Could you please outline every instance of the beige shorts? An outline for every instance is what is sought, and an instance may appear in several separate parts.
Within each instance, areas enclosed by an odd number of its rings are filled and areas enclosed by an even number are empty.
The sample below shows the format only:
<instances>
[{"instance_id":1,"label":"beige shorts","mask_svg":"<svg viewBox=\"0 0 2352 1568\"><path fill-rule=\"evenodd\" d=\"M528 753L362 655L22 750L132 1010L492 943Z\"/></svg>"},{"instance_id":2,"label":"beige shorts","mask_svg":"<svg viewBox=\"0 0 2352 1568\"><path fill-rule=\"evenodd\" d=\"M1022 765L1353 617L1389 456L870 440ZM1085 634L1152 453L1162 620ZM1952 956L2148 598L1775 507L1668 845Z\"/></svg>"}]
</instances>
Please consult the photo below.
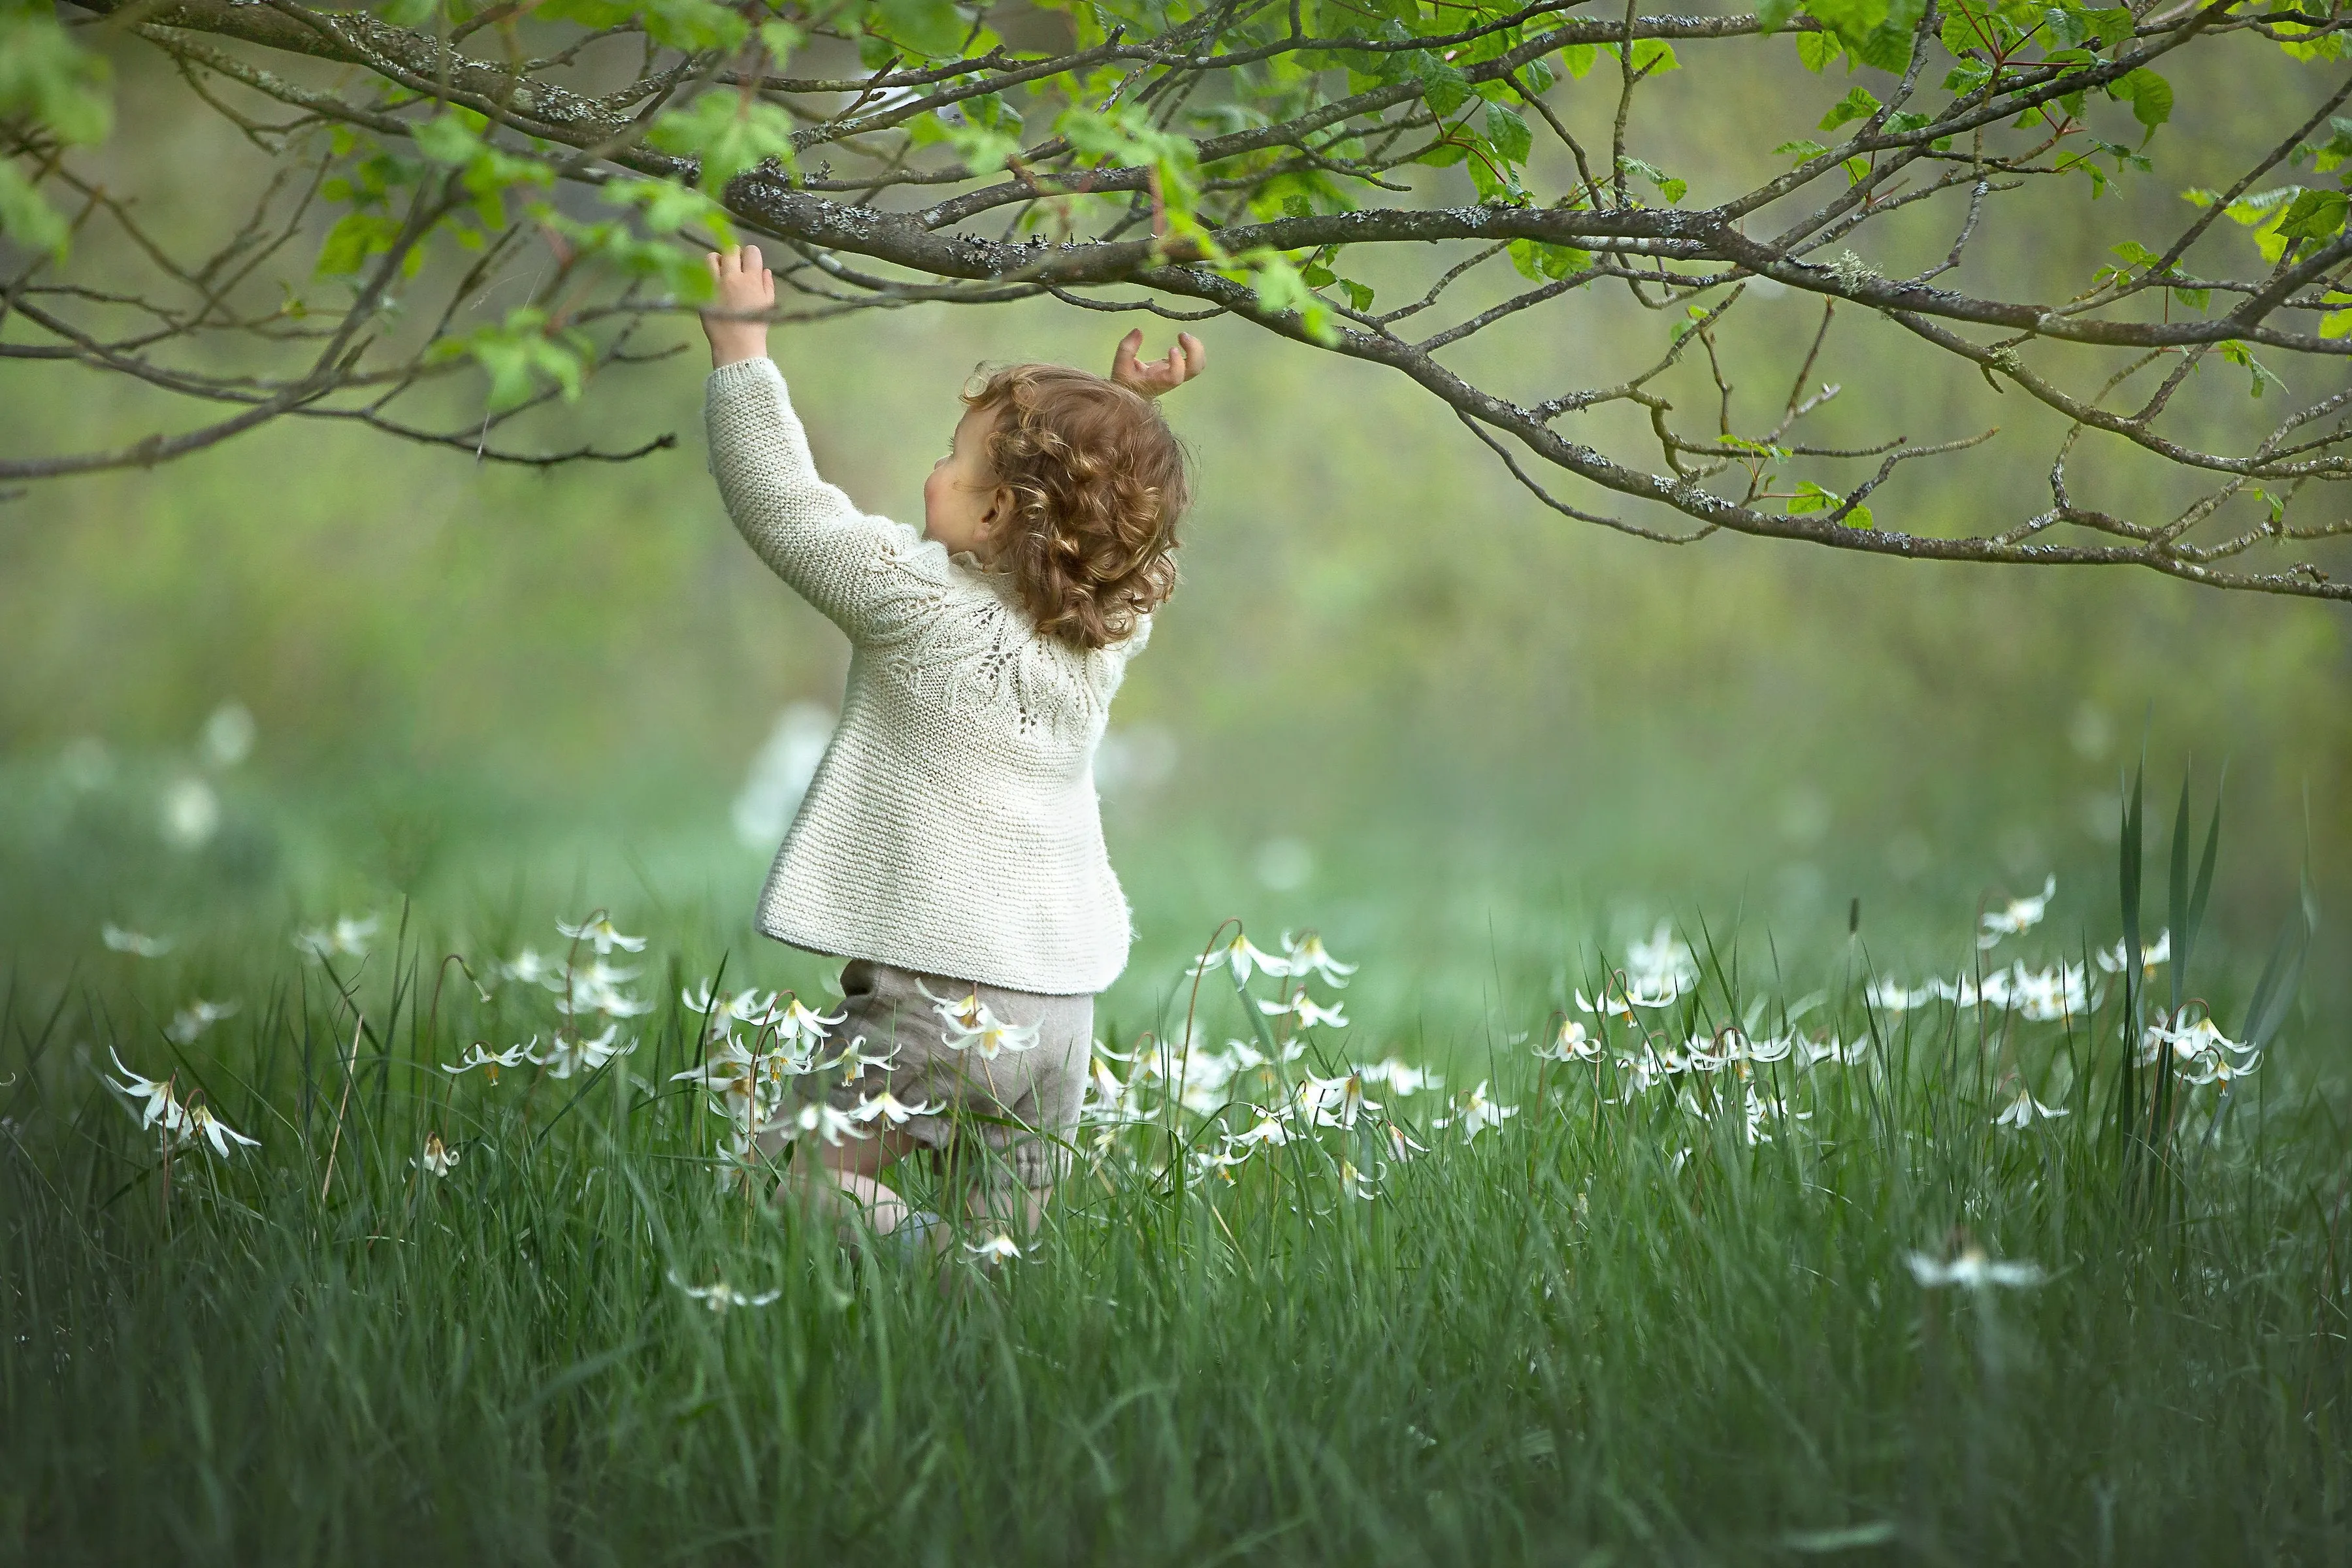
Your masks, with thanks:
<instances>
[{"instance_id":1,"label":"beige shorts","mask_svg":"<svg viewBox=\"0 0 2352 1568\"><path fill-rule=\"evenodd\" d=\"M888 1068L869 1068L853 1083L829 1073L824 1094L836 1108L850 1111L887 1089L900 1103L938 1108L900 1125L916 1142L943 1153L984 1155L968 1163L957 1158L966 1178L1042 1189L1065 1173L1078 1122L1092 1047L1093 996L1038 994L913 972L866 960L850 960L840 972L846 1016L830 1033L834 1048L863 1037L866 1056L892 1056ZM992 1015L1011 1025L1038 1027L1035 1046L982 1059L976 1050L950 1048L950 1035L932 998L960 1001L975 994Z\"/></svg>"}]
</instances>

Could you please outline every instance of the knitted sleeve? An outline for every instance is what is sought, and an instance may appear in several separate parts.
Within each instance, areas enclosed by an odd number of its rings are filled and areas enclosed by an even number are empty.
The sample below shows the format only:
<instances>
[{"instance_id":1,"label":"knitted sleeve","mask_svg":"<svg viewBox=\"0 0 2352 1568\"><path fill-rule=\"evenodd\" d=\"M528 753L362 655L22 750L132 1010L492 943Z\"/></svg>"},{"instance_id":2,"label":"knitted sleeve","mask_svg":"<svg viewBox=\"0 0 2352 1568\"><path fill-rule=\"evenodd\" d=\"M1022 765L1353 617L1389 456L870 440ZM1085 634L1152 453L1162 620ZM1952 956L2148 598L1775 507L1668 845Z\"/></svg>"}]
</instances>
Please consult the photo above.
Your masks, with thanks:
<instances>
[{"instance_id":1,"label":"knitted sleeve","mask_svg":"<svg viewBox=\"0 0 2352 1568\"><path fill-rule=\"evenodd\" d=\"M710 467L733 522L756 552L794 590L856 641L870 640L900 617L908 594L904 571L925 554L913 528L860 511L842 490L820 479L779 368L765 356L735 362L712 371L706 384L706 419Z\"/></svg>"}]
</instances>

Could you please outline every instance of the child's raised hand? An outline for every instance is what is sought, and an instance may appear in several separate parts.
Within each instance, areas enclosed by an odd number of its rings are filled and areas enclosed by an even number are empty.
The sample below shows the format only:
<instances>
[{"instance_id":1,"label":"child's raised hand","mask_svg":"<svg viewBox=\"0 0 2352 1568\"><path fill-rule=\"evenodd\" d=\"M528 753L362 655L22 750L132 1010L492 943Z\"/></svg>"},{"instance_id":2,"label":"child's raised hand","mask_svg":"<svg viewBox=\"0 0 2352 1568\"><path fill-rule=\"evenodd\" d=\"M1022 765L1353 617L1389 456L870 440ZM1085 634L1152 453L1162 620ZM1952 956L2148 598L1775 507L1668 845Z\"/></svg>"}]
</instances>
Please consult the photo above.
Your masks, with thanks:
<instances>
[{"instance_id":1,"label":"child's raised hand","mask_svg":"<svg viewBox=\"0 0 2352 1568\"><path fill-rule=\"evenodd\" d=\"M1206 367L1207 357L1204 344L1191 332L1181 332L1165 360L1139 363L1137 357L1145 337L1139 328L1123 337L1115 352L1109 379L1146 397L1158 397L1200 374Z\"/></svg>"},{"instance_id":2,"label":"child's raised hand","mask_svg":"<svg viewBox=\"0 0 2352 1568\"><path fill-rule=\"evenodd\" d=\"M706 252L706 262L717 284L716 300L699 317L710 343L714 368L742 360L766 356L767 324L764 320L744 319L772 310L775 300L774 279L755 246L744 245L721 252Z\"/></svg>"}]
</instances>

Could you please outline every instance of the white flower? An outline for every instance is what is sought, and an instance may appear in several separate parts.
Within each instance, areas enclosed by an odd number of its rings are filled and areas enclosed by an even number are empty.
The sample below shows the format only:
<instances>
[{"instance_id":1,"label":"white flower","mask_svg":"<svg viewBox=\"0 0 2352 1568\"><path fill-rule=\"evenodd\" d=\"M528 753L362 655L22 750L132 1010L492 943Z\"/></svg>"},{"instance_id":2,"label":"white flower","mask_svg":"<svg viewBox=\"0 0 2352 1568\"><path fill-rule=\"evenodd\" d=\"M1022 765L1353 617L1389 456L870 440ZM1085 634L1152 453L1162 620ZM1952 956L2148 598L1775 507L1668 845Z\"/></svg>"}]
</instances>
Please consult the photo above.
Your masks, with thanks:
<instances>
[{"instance_id":1,"label":"white flower","mask_svg":"<svg viewBox=\"0 0 2352 1568\"><path fill-rule=\"evenodd\" d=\"M436 1131L427 1134L422 1154L412 1163L418 1168L425 1171L436 1178L446 1178L459 1161L460 1150L445 1144Z\"/></svg>"},{"instance_id":2,"label":"white flower","mask_svg":"<svg viewBox=\"0 0 2352 1568\"><path fill-rule=\"evenodd\" d=\"M681 1002L689 1012L708 1016L713 1035L726 1032L736 1023L750 1025L760 1023L772 1012L779 997L773 991L763 994L753 987L730 994L714 991L711 982L706 978L695 991L680 990Z\"/></svg>"},{"instance_id":3,"label":"white flower","mask_svg":"<svg viewBox=\"0 0 2352 1568\"><path fill-rule=\"evenodd\" d=\"M991 1263L1017 1259L1022 1256L1022 1248L1006 1234L1001 1232L982 1242L966 1244L966 1248L982 1260Z\"/></svg>"},{"instance_id":4,"label":"white flower","mask_svg":"<svg viewBox=\"0 0 2352 1568\"><path fill-rule=\"evenodd\" d=\"M1318 934L1312 931L1306 932L1296 942L1286 930L1282 940L1286 956L1282 966L1289 976L1302 978L1311 973L1319 975L1325 983L1336 988L1344 988L1347 976L1356 972L1358 965L1339 963L1329 954Z\"/></svg>"},{"instance_id":5,"label":"white flower","mask_svg":"<svg viewBox=\"0 0 2352 1568\"><path fill-rule=\"evenodd\" d=\"M754 1295L748 1294L722 1282L716 1281L708 1286L697 1287L688 1285L674 1271L667 1276L670 1281L715 1313L740 1308L766 1306L781 1298L782 1289L772 1289Z\"/></svg>"},{"instance_id":6,"label":"white flower","mask_svg":"<svg viewBox=\"0 0 2352 1568\"><path fill-rule=\"evenodd\" d=\"M206 763L216 769L235 767L250 753L257 730L252 714L243 704L233 701L221 705L209 717L200 732L199 748Z\"/></svg>"},{"instance_id":7,"label":"white flower","mask_svg":"<svg viewBox=\"0 0 2352 1568\"><path fill-rule=\"evenodd\" d=\"M155 958L168 952L174 944L174 939L144 935L135 931L121 927L109 922L102 926L102 940L109 949L143 958Z\"/></svg>"},{"instance_id":8,"label":"white flower","mask_svg":"<svg viewBox=\"0 0 2352 1568\"><path fill-rule=\"evenodd\" d=\"M2044 888L2038 896L2012 900L2000 910L1985 911L1977 944L1981 949L1990 949L2005 936L2020 934L2041 923L2055 890L2054 873L2045 877Z\"/></svg>"},{"instance_id":9,"label":"white flower","mask_svg":"<svg viewBox=\"0 0 2352 1568\"><path fill-rule=\"evenodd\" d=\"M571 1038L559 1032L552 1040L551 1049L545 1056L532 1055L530 1059L548 1068L548 1077L559 1079L571 1078L576 1072L593 1072L615 1058L635 1052L638 1044L634 1038L625 1046L614 1046L618 1025L609 1025L602 1034L591 1039Z\"/></svg>"},{"instance_id":10,"label":"white flower","mask_svg":"<svg viewBox=\"0 0 2352 1568\"><path fill-rule=\"evenodd\" d=\"M1349 1026L1339 1004L1326 1008L1314 1004L1302 985L1286 1002L1259 1000L1257 1005L1261 1012L1273 1016L1287 1016L1295 1019L1297 1028L1323 1026L1342 1029Z\"/></svg>"},{"instance_id":11,"label":"white flower","mask_svg":"<svg viewBox=\"0 0 2352 1568\"><path fill-rule=\"evenodd\" d=\"M292 939L294 946L315 963L335 956L364 957L370 942L380 924L380 917L372 916L362 919L342 916L331 925L304 929Z\"/></svg>"},{"instance_id":12,"label":"white flower","mask_svg":"<svg viewBox=\"0 0 2352 1568\"><path fill-rule=\"evenodd\" d=\"M139 1113L142 1127L162 1124L166 1132L177 1133L183 1128L183 1113L172 1091L170 1080L152 1080L133 1073L120 1061L119 1056L110 1047L110 1056L125 1081L104 1079L110 1086L132 1100L146 1102Z\"/></svg>"},{"instance_id":13,"label":"white flower","mask_svg":"<svg viewBox=\"0 0 2352 1568\"><path fill-rule=\"evenodd\" d=\"M186 1142L200 1137L209 1141L217 1154L224 1157L233 1152L229 1142L247 1147L258 1147L258 1141L238 1132L218 1119L208 1105L199 1102L184 1108Z\"/></svg>"},{"instance_id":14,"label":"white flower","mask_svg":"<svg viewBox=\"0 0 2352 1568\"><path fill-rule=\"evenodd\" d=\"M1690 948L1674 937L1670 922L1661 919L1648 941L1633 942L1627 952L1627 980L1636 1005L1660 1005L1664 1003L1643 1003L1642 995L1661 995L1668 1001L1693 988L1699 973Z\"/></svg>"},{"instance_id":15,"label":"white flower","mask_svg":"<svg viewBox=\"0 0 2352 1568\"><path fill-rule=\"evenodd\" d=\"M2250 1052L2240 1060L2233 1063L2221 1051L2215 1051L2203 1060L2198 1071L2185 1079L2188 1083L2200 1086L2218 1082L2227 1089L2238 1077L2250 1075L2258 1069L2261 1055L2259 1051Z\"/></svg>"},{"instance_id":16,"label":"white flower","mask_svg":"<svg viewBox=\"0 0 2352 1568\"><path fill-rule=\"evenodd\" d=\"M1540 1058L1565 1062L1571 1061L1597 1062L1601 1059L1604 1050L1604 1041L1589 1032L1582 1022L1564 1019L1554 1041L1532 1047L1531 1054Z\"/></svg>"},{"instance_id":17,"label":"white flower","mask_svg":"<svg viewBox=\"0 0 2352 1568\"><path fill-rule=\"evenodd\" d=\"M1352 1130L1363 1110L1381 1110L1380 1103L1366 1100L1360 1075L1352 1074L1327 1079L1306 1076L1294 1093L1298 1110L1316 1125Z\"/></svg>"},{"instance_id":18,"label":"white flower","mask_svg":"<svg viewBox=\"0 0 2352 1568\"><path fill-rule=\"evenodd\" d=\"M1505 1121L1518 1114L1519 1107L1498 1104L1488 1098L1488 1081L1482 1079L1463 1104L1458 1117L1452 1119L1460 1124L1465 1143L1471 1142L1485 1129L1498 1126Z\"/></svg>"},{"instance_id":19,"label":"white flower","mask_svg":"<svg viewBox=\"0 0 2352 1568\"><path fill-rule=\"evenodd\" d=\"M1801 1037L1798 1042L1801 1051L1801 1065L1809 1069L1821 1064L1849 1066L1859 1062L1869 1049L1869 1039L1865 1035L1848 1044L1843 1044L1835 1036L1821 1042Z\"/></svg>"},{"instance_id":20,"label":"white flower","mask_svg":"<svg viewBox=\"0 0 2352 1568\"><path fill-rule=\"evenodd\" d=\"M2053 1108L2039 1101L2027 1091L2021 1089L2013 1101L1995 1117L1993 1124L2023 1130L2031 1126L2037 1115L2044 1119L2053 1119L2071 1114L2069 1108Z\"/></svg>"},{"instance_id":21,"label":"white flower","mask_svg":"<svg viewBox=\"0 0 2352 1568\"><path fill-rule=\"evenodd\" d=\"M2157 968L2168 963L2170 956L2170 933L2168 929L2160 934L2154 943L2143 948L2141 961L2143 977L2151 977ZM2126 943L2120 939L2115 945L2095 954L2095 962L2102 971L2110 973L2121 973L2128 961Z\"/></svg>"},{"instance_id":22,"label":"white flower","mask_svg":"<svg viewBox=\"0 0 2352 1568\"><path fill-rule=\"evenodd\" d=\"M213 1003L198 999L181 1010L165 1031L167 1037L181 1045L192 1043L215 1023L235 1014L239 1009L236 1002Z\"/></svg>"},{"instance_id":23,"label":"white flower","mask_svg":"<svg viewBox=\"0 0 2352 1568\"><path fill-rule=\"evenodd\" d=\"M555 960L541 955L532 947L525 946L512 961L499 962L495 967L502 978L531 984L544 984L560 990L563 983L564 967Z\"/></svg>"},{"instance_id":24,"label":"white flower","mask_svg":"<svg viewBox=\"0 0 2352 1568\"><path fill-rule=\"evenodd\" d=\"M1349 1197L1368 1201L1375 1200L1379 1195L1378 1182L1383 1173L1377 1171L1368 1173L1360 1171L1351 1162L1342 1159L1339 1163L1339 1176L1342 1194Z\"/></svg>"},{"instance_id":25,"label":"white flower","mask_svg":"<svg viewBox=\"0 0 2352 1568\"><path fill-rule=\"evenodd\" d=\"M478 1067L487 1068L489 1080L495 1084L500 1071L538 1060L534 1054L537 1037L534 1034L530 1041L499 1052L490 1052L486 1042L475 1041L456 1064L443 1064L443 1071L454 1076L460 1075Z\"/></svg>"},{"instance_id":26,"label":"white flower","mask_svg":"<svg viewBox=\"0 0 2352 1568\"><path fill-rule=\"evenodd\" d=\"M162 831L167 842L182 849L195 849L209 841L218 830L222 815L219 800L212 786L200 777L185 776L174 781L164 792L161 819Z\"/></svg>"},{"instance_id":27,"label":"white flower","mask_svg":"<svg viewBox=\"0 0 2352 1568\"><path fill-rule=\"evenodd\" d=\"M785 1111L763 1123L761 1131L784 1133L786 1142L812 1133L819 1136L829 1145L838 1146L845 1137L863 1139L870 1135L859 1127L856 1118L823 1100L809 1100Z\"/></svg>"},{"instance_id":28,"label":"white flower","mask_svg":"<svg viewBox=\"0 0 2352 1568\"><path fill-rule=\"evenodd\" d=\"M1438 1089L1444 1087L1443 1078L1391 1057L1374 1065L1356 1067L1357 1075L1369 1084L1384 1084L1396 1096L1408 1097L1424 1089Z\"/></svg>"},{"instance_id":29,"label":"white flower","mask_svg":"<svg viewBox=\"0 0 2352 1568\"><path fill-rule=\"evenodd\" d=\"M1385 1127L1396 1159L1401 1162L1408 1161L1415 1154L1426 1152L1426 1147L1409 1137L1402 1127L1391 1121Z\"/></svg>"},{"instance_id":30,"label":"white flower","mask_svg":"<svg viewBox=\"0 0 2352 1568\"><path fill-rule=\"evenodd\" d=\"M591 942L598 955L607 954L616 947L628 952L644 951L647 939L624 935L615 929L608 917L600 914L593 919L574 924L560 921L556 922L559 932L571 941Z\"/></svg>"},{"instance_id":31,"label":"white flower","mask_svg":"<svg viewBox=\"0 0 2352 1568\"><path fill-rule=\"evenodd\" d=\"M1277 978L1293 973L1286 960L1265 952L1250 942L1244 934L1237 933L1227 944L1212 950L1192 966L1188 973L1197 976L1223 964L1229 968L1236 983L1246 983L1252 976L1254 969Z\"/></svg>"},{"instance_id":32,"label":"white flower","mask_svg":"<svg viewBox=\"0 0 2352 1568\"><path fill-rule=\"evenodd\" d=\"M1038 1045L1042 1025L1015 1025L997 1017L986 1005L979 1001L976 991L961 1002L932 998L946 1026L941 1043L951 1051L971 1050L983 1061L994 1061L1002 1053L1029 1050Z\"/></svg>"},{"instance_id":33,"label":"white flower","mask_svg":"<svg viewBox=\"0 0 2352 1568\"><path fill-rule=\"evenodd\" d=\"M909 1106L900 1101L886 1089L881 1093L863 1100L849 1114L857 1121L865 1123L883 1119L892 1127L900 1126L912 1118L935 1114L942 1108L927 1101Z\"/></svg>"},{"instance_id":34,"label":"white flower","mask_svg":"<svg viewBox=\"0 0 2352 1568\"><path fill-rule=\"evenodd\" d=\"M864 1052L865 1036L855 1037L834 1059L813 1065L811 1071L828 1072L837 1068L841 1069L844 1088L856 1083L869 1068L887 1071L895 1062L900 1047L894 1045L887 1053L877 1055Z\"/></svg>"},{"instance_id":35,"label":"white flower","mask_svg":"<svg viewBox=\"0 0 2352 1568\"><path fill-rule=\"evenodd\" d=\"M1949 1261L1941 1261L1926 1253L1913 1251L1906 1258L1916 1280L1924 1288L1935 1288L1948 1285L1978 1289L1995 1288L2026 1288L2037 1285L2046 1278L2043 1270L2034 1263L1993 1260L1981 1248L1970 1245Z\"/></svg>"},{"instance_id":36,"label":"white flower","mask_svg":"<svg viewBox=\"0 0 2352 1568\"><path fill-rule=\"evenodd\" d=\"M828 1016L806 1007L795 995L785 1000L781 1006L772 1006L759 1022L774 1029L780 1044L795 1047L811 1048L829 1037L830 1030L846 1018L846 1010Z\"/></svg>"},{"instance_id":37,"label":"white flower","mask_svg":"<svg viewBox=\"0 0 2352 1568\"><path fill-rule=\"evenodd\" d=\"M2189 1064L2208 1057L2218 1060L2223 1052L2244 1056L2252 1048L2242 1043L2230 1040L2207 1016L2170 1027L2156 1023L2146 1027L2138 1058L2140 1065L2152 1064L2169 1047L2179 1063Z\"/></svg>"},{"instance_id":38,"label":"white flower","mask_svg":"<svg viewBox=\"0 0 2352 1568\"><path fill-rule=\"evenodd\" d=\"M1260 1110L1261 1120L1241 1133L1228 1135L1226 1142L1229 1148L1244 1149L1263 1145L1268 1147L1281 1147L1292 1141L1294 1134L1279 1117Z\"/></svg>"},{"instance_id":39,"label":"white flower","mask_svg":"<svg viewBox=\"0 0 2352 1568\"><path fill-rule=\"evenodd\" d=\"M1865 1001L1871 1006L1888 1011L1906 1011L1924 1005L1940 994L1934 982L1911 990L1895 981L1882 978L1873 981L1865 990Z\"/></svg>"}]
</instances>

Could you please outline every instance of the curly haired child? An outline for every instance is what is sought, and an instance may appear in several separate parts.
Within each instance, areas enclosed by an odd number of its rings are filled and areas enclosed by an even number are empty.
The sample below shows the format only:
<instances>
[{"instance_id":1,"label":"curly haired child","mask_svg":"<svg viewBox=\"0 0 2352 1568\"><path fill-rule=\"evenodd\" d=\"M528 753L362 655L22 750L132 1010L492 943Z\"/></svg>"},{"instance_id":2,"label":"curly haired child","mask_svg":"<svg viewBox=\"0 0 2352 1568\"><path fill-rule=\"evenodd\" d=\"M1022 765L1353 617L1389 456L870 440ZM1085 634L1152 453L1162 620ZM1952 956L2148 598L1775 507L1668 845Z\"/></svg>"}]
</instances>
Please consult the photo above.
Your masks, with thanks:
<instances>
[{"instance_id":1,"label":"curly haired child","mask_svg":"<svg viewBox=\"0 0 2352 1568\"><path fill-rule=\"evenodd\" d=\"M1093 999L1125 966L1131 917L1104 847L1092 768L1111 700L1175 582L1176 525L1190 498L1184 453L1151 400L1204 369L1206 350L1188 332L1162 362L1139 363L1139 331L1120 342L1109 378L1045 363L1013 365L970 391L950 446L925 480L923 531L862 511L819 475L765 336L775 283L755 247L709 255L718 299L702 319L713 352L705 403L711 468L735 526L772 570L848 637L852 651L840 722L769 876L756 921L762 932L799 948L844 958L845 1014L832 1037L866 1042L822 1088L836 1131L854 1112L870 1134L803 1142L779 1190L885 1233L944 1235L880 1180L886 1166L928 1149L970 1183L971 1205L1034 1227L1074 1134L1091 1055Z\"/></svg>"}]
</instances>

